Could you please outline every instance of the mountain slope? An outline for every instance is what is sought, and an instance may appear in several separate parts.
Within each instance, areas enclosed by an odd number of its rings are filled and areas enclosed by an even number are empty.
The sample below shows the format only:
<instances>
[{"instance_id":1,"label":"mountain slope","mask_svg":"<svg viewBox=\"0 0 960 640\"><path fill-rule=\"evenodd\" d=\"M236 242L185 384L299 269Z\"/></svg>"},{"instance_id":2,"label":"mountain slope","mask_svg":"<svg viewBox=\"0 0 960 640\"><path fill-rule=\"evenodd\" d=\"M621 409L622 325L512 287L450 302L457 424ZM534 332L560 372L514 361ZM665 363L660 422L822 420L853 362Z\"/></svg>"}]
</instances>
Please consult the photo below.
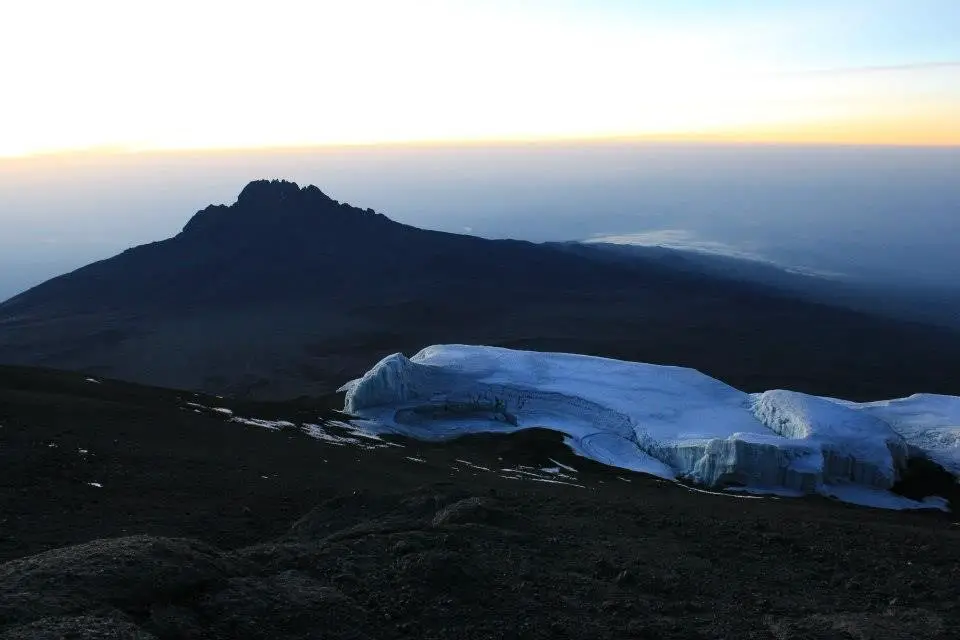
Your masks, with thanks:
<instances>
[{"instance_id":1,"label":"mountain slope","mask_svg":"<svg viewBox=\"0 0 960 640\"><path fill-rule=\"evenodd\" d=\"M814 271L783 266L763 260L661 246L618 244L599 242L564 242L550 245L593 258L627 263L639 260L686 272L742 282L752 282L793 297L908 321L925 323L955 330L960 329L960 296L951 290L940 288L907 287L901 284L883 284L840 274L819 274Z\"/></svg>"},{"instance_id":2,"label":"mountain slope","mask_svg":"<svg viewBox=\"0 0 960 640\"><path fill-rule=\"evenodd\" d=\"M616 638L954 638L960 619L956 590L960 553L960 530L948 514L878 511L817 499L738 498L704 493L638 473L609 468L572 455L556 434L535 430L504 436L470 436L444 444L401 440L375 449L314 437L294 428L271 430L233 419L222 410L228 406L236 415L325 424L325 403L253 405L63 373L0 366L0 466L4 472L0 503L0 638L308 638L359 639Z\"/></svg>"},{"instance_id":3,"label":"mountain slope","mask_svg":"<svg viewBox=\"0 0 960 640\"><path fill-rule=\"evenodd\" d=\"M280 181L255 181L246 186L233 206L213 205L197 213L176 237L132 249L52 280L0 305L0 362L71 369L159 385L241 395L279 397L322 393L357 375L382 356L440 342L476 343L591 354L695 367L748 391L781 387L858 399L904 396L915 391L960 393L960 335L789 298L758 286L689 272L654 260L612 261L527 242L490 240L414 228L331 199L318 189Z\"/></svg>"}]
</instances>

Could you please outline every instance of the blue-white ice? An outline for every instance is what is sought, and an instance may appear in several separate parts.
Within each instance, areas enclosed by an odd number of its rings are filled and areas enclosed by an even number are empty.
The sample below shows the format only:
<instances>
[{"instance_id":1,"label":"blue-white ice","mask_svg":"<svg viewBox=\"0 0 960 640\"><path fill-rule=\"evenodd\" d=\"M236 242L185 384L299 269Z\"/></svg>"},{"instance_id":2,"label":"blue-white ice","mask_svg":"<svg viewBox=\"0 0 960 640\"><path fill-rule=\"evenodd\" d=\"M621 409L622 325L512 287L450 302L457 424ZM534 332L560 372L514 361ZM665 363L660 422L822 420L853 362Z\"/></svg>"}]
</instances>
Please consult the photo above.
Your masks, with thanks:
<instances>
[{"instance_id":1,"label":"blue-white ice","mask_svg":"<svg viewBox=\"0 0 960 640\"><path fill-rule=\"evenodd\" d=\"M909 455L920 451L955 473L960 473L960 398L943 396L913 396L904 399L860 404L780 390L749 395L693 369L630 362L571 354L530 352L483 346L439 345L426 348L409 359L399 353L385 358L362 377L347 384L345 411L366 420L367 427L432 441L475 432L507 432L541 426L567 434L569 445L580 455L617 467L696 482L711 487L736 486L782 492L786 495L817 493L853 502L889 507L905 504L887 491L896 481Z\"/></svg>"},{"instance_id":2,"label":"blue-white ice","mask_svg":"<svg viewBox=\"0 0 960 640\"><path fill-rule=\"evenodd\" d=\"M865 403L851 403L843 401L837 401L857 410L885 421L904 438L908 445L922 451L931 459L955 475L960 475L960 397L931 394L915 394L905 398Z\"/></svg>"}]
</instances>

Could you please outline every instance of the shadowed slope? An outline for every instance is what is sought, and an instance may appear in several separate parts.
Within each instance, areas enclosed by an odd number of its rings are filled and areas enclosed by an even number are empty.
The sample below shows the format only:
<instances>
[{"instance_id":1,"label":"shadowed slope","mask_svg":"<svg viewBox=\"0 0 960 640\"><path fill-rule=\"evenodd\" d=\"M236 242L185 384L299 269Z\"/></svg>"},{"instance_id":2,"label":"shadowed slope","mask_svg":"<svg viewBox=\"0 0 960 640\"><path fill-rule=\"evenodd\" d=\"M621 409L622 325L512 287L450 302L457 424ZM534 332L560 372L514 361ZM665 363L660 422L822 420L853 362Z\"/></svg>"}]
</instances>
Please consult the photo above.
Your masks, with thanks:
<instances>
[{"instance_id":1,"label":"shadowed slope","mask_svg":"<svg viewBox=\"0 0 960 640\"><path fill-rule=\"evenodd\" d=\"M498 241L418 229L331 199L318 189L280 181L255 181L244 188L235 204L210 206L196 214L176 237L132 249L52 280L0 305L0 362L72 369L161 385L243 395L279 397L322 393L367 369L376 359L396 351L412 352L429 343L464 342L603 355L625 359L693 366L747 390L782 387L859 399L905 395L914 391L960 393L960 335L785 298L758 286L690 272L647 260L620 263L572 253L558 247L506 240Z\"/></svg>"}]
</instances>

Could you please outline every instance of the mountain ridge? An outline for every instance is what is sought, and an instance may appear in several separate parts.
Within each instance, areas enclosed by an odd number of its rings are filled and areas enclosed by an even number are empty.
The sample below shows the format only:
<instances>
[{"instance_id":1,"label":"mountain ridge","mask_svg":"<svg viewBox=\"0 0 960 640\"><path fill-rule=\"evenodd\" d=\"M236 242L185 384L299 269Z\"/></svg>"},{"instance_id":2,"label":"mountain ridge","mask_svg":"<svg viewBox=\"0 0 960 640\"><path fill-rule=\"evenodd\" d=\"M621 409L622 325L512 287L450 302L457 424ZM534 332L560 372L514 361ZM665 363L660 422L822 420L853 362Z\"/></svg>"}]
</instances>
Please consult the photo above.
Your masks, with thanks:
<instances>
[{"instance_id":1,"label":"mountain ridge","mask_svg":"<svg viewBox=\"0 0 960 640\"><path fill-rule=\"evenodd\" d=\"M0 304L0 362L67 369L163 386L245 396L282 397L321 394L364 372L370 363L394 352L412 352L432 343L468 343L607 356L622 359L693 367L745 389L791 388L813 393L863 399L903 396L918 391L960 394L960 334L795 299L757 284L683 270L655 260L608 261L595 253L515 240L494 240L417 228L330 198L316 187L277 180L248 183L233 205L212 205L194 213L177 236L131 249L51 280Z\"/></svg>"}]
</instances>

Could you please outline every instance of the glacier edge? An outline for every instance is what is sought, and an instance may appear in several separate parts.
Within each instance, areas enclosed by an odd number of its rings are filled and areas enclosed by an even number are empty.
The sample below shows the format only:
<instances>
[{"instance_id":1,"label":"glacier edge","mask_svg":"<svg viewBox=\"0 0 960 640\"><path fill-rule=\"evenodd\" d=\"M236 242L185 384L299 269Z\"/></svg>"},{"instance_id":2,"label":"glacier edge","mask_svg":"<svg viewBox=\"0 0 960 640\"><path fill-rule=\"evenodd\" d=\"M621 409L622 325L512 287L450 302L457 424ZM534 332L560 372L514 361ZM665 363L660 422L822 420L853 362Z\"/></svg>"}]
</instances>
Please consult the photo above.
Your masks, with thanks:
<instances>
[{"instance_id":1,"label":"glacier edge","mask_svg":"<svg viewBox=\"0 0 960 640\"><path fill-rule=\"evenodd\" d=\"M692 369L629 362L573 354L545 353L466 345L433 345L408 358L399 353L387 356L358 379L345 384L345 412L376 424L378 429L428 441L477 432L508 432L541 426L565 434L576 453L610 465L671 479L678 478L715 488L742 487L807 494L856 494L835 489L847 485L886 491L896 483L915 444L890 425L875 407L779 389L750 395ZM952 399L960 409L960 398Z\"/></svg>"}]
</instances>

